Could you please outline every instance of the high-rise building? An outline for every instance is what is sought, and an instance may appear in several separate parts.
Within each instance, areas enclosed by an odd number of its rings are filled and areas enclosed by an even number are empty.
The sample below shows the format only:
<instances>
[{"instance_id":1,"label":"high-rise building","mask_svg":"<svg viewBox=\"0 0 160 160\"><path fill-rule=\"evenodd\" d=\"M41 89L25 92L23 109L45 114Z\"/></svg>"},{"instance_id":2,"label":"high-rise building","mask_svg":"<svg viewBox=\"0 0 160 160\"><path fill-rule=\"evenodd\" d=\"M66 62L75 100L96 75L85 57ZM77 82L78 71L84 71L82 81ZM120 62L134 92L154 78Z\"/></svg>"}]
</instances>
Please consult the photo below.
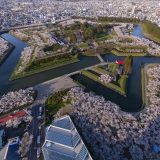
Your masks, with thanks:
<instances>
[{"instance_id":1,"label":"high-rise building","mask_svg":"<svg viewBox=\"0 0 160 160\"><path fill-rule=\"evenodd\" d=\"M43 153L44 157L45 160L92 160L92 158L88 151L72 121L70 117L69 116L65 116L58 119L54 120L52 124L46 129L46 135L44 144L42 148Z\"/></svg>"}]
</instances>

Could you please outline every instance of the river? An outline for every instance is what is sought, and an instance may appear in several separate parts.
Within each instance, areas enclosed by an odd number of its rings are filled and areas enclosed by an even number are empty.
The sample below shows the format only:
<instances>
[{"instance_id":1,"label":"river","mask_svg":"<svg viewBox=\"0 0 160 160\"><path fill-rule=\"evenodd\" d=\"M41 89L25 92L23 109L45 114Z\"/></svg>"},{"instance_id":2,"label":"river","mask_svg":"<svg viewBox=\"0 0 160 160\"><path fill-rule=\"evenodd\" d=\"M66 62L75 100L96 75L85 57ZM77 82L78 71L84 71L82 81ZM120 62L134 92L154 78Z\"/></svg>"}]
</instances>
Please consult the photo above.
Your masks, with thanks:
<instances>
[{"instance_id":1,"label":"river","mask_svg":"<svg viewBox=\"0 0 160 160\"><path fill-rule=\"evenodd\" d=\"M80 61L80 62L53 69L39 73L20 79L13 81L9 81L9 79L20 57L22 49L27 46L27 44L7 33L3 34L2 33L2 37L11 43L16 47L7 59L0 67L0 95L1 95L9 91L32 86L45 81L73 72L80 69L94 65L99 63L99 60L95 57L82 57ZM146 63L160 63L160 58L154 57L135 57L133 60L133 70L131 76L129 77L127 91L127 97L122 96L115 92L98 84L95 82L79 74L71 77L76 80L77 80L84 85L85 85L88 90L91 90L95 92L100 95L102 95L108 100L110 100L114 102L120 106L123 110L130 112L134 112L140 110L142 107L142 102L141 79L141 65L145 64ZM103 56L104 61L113 62L117 60L124 59L124 57L118 57L112 54L109 53ZM136 25L132 34L133 35L142 38L144 37L143 34L142 30L139 25Z\"/></svg>"}]
</instances>

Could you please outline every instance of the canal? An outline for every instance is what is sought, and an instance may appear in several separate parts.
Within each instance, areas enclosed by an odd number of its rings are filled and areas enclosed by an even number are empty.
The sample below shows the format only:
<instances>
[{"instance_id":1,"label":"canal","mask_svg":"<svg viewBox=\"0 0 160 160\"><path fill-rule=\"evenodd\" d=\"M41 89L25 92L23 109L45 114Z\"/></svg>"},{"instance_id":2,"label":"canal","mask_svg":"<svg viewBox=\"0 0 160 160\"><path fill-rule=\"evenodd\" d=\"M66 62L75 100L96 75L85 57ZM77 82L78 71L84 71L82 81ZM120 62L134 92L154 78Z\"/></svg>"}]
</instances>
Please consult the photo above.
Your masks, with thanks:
<instances>
[{"instance_id":1,"label":"canal","mask_svg":"<svg viewBox=\"0 0 160 160\"><path fill-rule=\"evenodd\" d=\"M27 87L33 86L39 83L67 74L99 63L99 60L95 57L82 57L80 61L79 62L54 69L50 69L50 70L39 73L20 79L14 81L10 81L9 79L21 55L23 48L27 46L27 44L7 33L1 35L2 37L11 43L16 47L7 59L0 67L0 95L1 95L11 90L14 90ZM142 101L141 78L141 66L146 63L160 63L160 58L156 57L135 57L133 60L133 70L131 76L129 77L127 91L127 97L122 96L115 92L98 84L95 82L79 74L77 75L72 76L72 78L78 81L84 85L89 90L91 90L95 92L100 95L102 95L107 99L105 100L110 100L114 102L120 106L123 110L130 112L134 112L140 110L142 107ZM124 59L124 57L118 57L112 54L109 53L105 55L104 54L103 59L108 62L114 62L117 60ZM132 34L133 35L142 38L144 37L140 26L136 25Z\"/></svg>"}]
</instances>

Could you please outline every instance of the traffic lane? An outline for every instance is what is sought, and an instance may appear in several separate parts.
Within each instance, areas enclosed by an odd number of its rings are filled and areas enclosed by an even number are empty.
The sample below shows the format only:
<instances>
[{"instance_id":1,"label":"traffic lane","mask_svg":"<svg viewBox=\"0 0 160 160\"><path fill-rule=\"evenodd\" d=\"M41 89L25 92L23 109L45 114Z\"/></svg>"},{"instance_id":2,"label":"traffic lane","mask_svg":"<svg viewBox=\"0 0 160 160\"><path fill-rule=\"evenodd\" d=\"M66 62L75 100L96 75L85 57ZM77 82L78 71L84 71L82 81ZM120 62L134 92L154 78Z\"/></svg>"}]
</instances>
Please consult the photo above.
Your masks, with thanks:
<instances>
[{"instance_id":1,"label":"traffic lane","mask_svg":"<svg viewBox=\"0 0 160 160\"><path fill-rule=\"evenodd\" d=\"M31 109L31 114L33 118L32 122L30 126L31 130L30 128L30 132L33 136L33 141L30 148L29 155L29 160L36 160L37 158L37 146L38 148L37 143L37 138L39 134L39 120L37 118L39 115L39 111L40 105L35 105L37 106L33 106Z\"/></svg>"}]
</instances>

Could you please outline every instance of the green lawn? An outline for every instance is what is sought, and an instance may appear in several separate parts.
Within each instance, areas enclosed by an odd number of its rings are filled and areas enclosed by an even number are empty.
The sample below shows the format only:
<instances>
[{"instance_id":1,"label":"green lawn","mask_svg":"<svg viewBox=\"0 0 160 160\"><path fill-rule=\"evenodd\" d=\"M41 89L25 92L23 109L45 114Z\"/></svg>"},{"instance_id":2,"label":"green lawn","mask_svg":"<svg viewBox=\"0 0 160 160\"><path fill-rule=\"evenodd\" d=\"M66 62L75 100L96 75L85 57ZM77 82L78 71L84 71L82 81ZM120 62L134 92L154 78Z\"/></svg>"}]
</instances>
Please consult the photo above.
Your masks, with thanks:
<instances>
[{"instance_id":1,"label":"green lawn","mask_svg":"<svg viewBox=\"0 0 160 160\"><path fill-rule=\"evenodd\" d=\"M128 77L127 75L122 75L120 79L118 80L118 84L119 83L121 88L125 91L126 91L126 85Z\"/></svg>"},{"instance_id":2,"label":"green lawn","mask_svg":"<svg viewBox=\"0 0 160 160\"><path fill-rule=\"evenodd\" d=\"M143 105L146 105L146 98L145 85L146 85L145 80L145 75L144 66L142 66L141 71L141 78L142 92L142 97Z\"/></svg>"},{"instance_id":3,"label":"green lawn","mask_svg":"<svg viewBox=\"0 0 160 160\"><path fill-rule=\"evenodd\" d=\"M122 88L125 92L126 90L126 85L128 77L127 75L122 75L120 79L118 81L119 86L120 84L121 90ZM109 74L109 72L99 67L94 67L93 70L98 73L105 74ZM109 63L112 72L116 72L117 68L118 65L116 64L111 63L110 65ZM112 87L114 87L113 85Z\"/></svg>"},{"instance_id":4,"label":"green lawn","mask_svg":"<svg viewBox=\"0 0 160 160\"><path fill-rule=\"evenodd\" d=\"M88 76L87 77L92 79L93 80L97 82L101 82L99 81L99 77L96 75L86 70L82 70L84 71L81 71L82 75Z\"/></svg>"},{"instance_id":5,"label":"green lawn","mask_svg":"<svg viewBox=\"0 0 160 160\"><path fill-rule=\"evenodd\" d=\"M143 105L148 106L149 105L149 101L146 95L146 87L148 79L148 77L145 70L144 66L142 66L141 71L141 77L142 91L142 95ZM152 67L156 64L154 63L150 63L152 64L147 64L146 63L147 67Z\"/></svg>"},{"instance_id":6,"label":"green lawn","mask_svg":"<svg viewBox=\"0 0 160 160\"><path fill-rule=\"evenodd\" d=\"M63 107L65 107L66 104L70 102L68 102L64 103L62 98L67 94L68 90L67 88L66 90L64 90L57 92L54 94L48 97L48 98L45 104L46 108L45 109L46 120L48 122L46 122L47 124L51 123L51 122L53 119L53 115L55 115L59 110L60 109Z\"/></svg>"},{"instance_id":7,"label":"green lawn","mask_svg":"<svg viewBox=\"0 0 160 160\"><path fill-rule=\"evenodd\" d=\"M127 78L123 77L120 81L121 84L120 85L124 88L122 88L119 86L112 83L108 83L108 84L103 83L100 81L98 76L86 70L84 70L80 73L83 73L81 74L93 80L94 81L95 81L105 86L106 87L111 89L117 92L122 95L126 95L125 89L126 89L125 85L126 87L126 82ZM94 67L94 69L92 69L98 73L102 73L103 72L99 72L100 70L102 71L103 69L102 70L101 68L97 70L96 68L96 71ZM105 69L103 73L104 74L105 73Z\"/></svg>"},{"instance_id":8,"label":"green lawn","mask_svg":"<svg viewBox=\"0 0 160 160\"><path fill-rule=\"evenodd\" d=\"M118 64L114 63L109 63L108 65L109 71L113 73L115 76L117 74Z\"/></svg>"},{"instance_id":9,"label":"green lawn","mask_svg":"<svg viewBox=\"0 0 160 160\"><path fill-rule=\"evenodd\" d=\"M96 72L104 74L109 74L109 72L99 67L93 67L93 70Z\"/></svg>"},{"instance_id":10,"label":"green lawn","mask_svg":"<svg viewBox=\"0 0 160 160\"><path fill-rule=\"evenodd\" d=\"M144 53L139 53L141 52L135 53L137 52L133 53L130 53L126 52L118 51L115 49L114 49L110 52L118 56L127 56L131 55L136 57L141 56L145 56L148 54Z\"/></svg>"},{"instance_id":11,"label":"green lawn","mask_svg":"<svg viewBox=\"0 0 160 160\"><path fill-rule=\"evenodd\" d=\"M47 63L40 63L40 65L36 66L29 67L31 68L20 74L16 75L14 71L13 73L14 74L12 74L10 79L13 80L28 76L41 72L51 69L57 68L63 66L67 65L68 64L74 63L79 61L80 60L76 57L73 57L69 59L67 58L62 58L59 60L54 61L50 61ZM20 65L20 62L17 64Z\"/></svg>"},{"instance_id":12,"label":"green lawn","mask_svg":"<svg viewBox=\"0 0 160 160\"><path fill-rule=\"evenodd\" d=\"M160 34L158 31L157 33L159 34L152 35L150 31L148 30L151 28L154 29L152 27L153 24L150 24L150 26L150 28L149 27L148 29L149 25L148 27L145 23L142 23L141 25L143 32L144 36L149 39L154 41L160 44ZM159 30L160 30L160 29L159 28ZM155 37L155 35L156 35L156 36Z\"/></svg>"},{"instance_id":13,"label":"green lawn","mask_svg":"<svg viewBox=\"0 0 160 160\"><path fill-rule=\"evenodd\" d=\"M83 49L84 49L88 48L88 44L86 43L81 43L77 46L79 47Z\"/></svg>"},{"instance_id":14,"label":"green lawn","mask_svg":"<svg viewBox=\"0 0 160 160\"><path fill-rule=\"evenodd\" d=\"M100 33L95 37L99 40L103 40L110 39L112 38L112 35L107 33Z\"/></svg>"}]
</instances>

